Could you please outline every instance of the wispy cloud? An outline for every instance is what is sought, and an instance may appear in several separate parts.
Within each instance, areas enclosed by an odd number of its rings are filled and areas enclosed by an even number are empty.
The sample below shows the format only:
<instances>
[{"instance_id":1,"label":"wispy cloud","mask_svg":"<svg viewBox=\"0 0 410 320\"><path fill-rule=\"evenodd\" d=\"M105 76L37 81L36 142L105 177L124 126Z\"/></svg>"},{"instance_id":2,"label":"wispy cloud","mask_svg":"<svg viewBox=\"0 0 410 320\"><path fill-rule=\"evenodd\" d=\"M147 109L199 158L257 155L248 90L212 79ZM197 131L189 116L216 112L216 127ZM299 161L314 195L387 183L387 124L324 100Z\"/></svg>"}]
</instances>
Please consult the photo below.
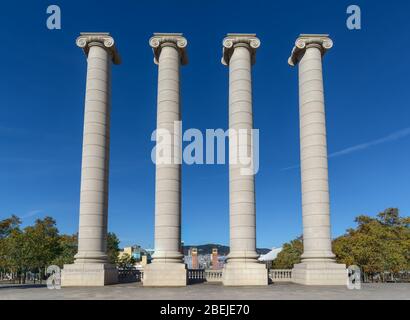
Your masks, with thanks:
<instances>
[{"instance_id":1,"label":"wispy cloud","mask_svg":"<svg viewBox=\"0 0 410 320\"><path fill-rule=\"evenodd\" d=\"M42 210L32 210L21 216L19 217L22 219L24 219L38 215L44 211Z\"/></svg>"},{"instance_id":2,"label":"wispy cloud","mask_svg":"<svg viewBox=\"0 0 410 320\"><path fill-rule=\"evenodd\" d=\"M299 165L292 165L292 166L281 168L280 171L286 171L299 168L301 166Z\"/></svg>"},{"instance_id":3,"label":"wispy cloud","mask_svg":"<svg viewBox=\"0 0 410 320\"><path fill-rule=\"evenodd\" d=\"M355 152L366 149L381 144L394 141L405 137L410 135L410 127L395 132L390 134L386 136L375 140L360 144L329 154L329 157L336 157L349 154Z\"/></svg>"},{"instance_id":4,"label":"wispy cloud","mask_svg":"<svg viewBox=\"0 0 410 320\"><path fill-rule=\"evenodd\" d=\"M337 157L349 154L367 149L372 147L378 145L394 141L410 136L410 127L394 132L384 137L374 140L360 144L350 147L332 153L327 157L332 158ZM299 168L300 165L294 165L288 167L282 168L281 171L285 171L293 169Z\"/></svg>"}]
</instances>

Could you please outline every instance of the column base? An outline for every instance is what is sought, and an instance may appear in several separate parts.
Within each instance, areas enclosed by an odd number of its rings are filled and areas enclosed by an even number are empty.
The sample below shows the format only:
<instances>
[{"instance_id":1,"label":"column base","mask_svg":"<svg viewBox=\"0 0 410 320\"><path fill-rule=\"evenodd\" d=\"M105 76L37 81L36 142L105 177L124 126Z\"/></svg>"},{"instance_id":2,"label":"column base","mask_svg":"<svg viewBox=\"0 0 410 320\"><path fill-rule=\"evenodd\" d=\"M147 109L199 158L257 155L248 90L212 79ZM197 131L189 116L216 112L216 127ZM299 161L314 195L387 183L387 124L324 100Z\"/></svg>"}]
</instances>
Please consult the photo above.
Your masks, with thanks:
<instances>
[{"instance_id":1,"label":"column base","mask_svg":"<svg viewBox=\"0 0 410 320\"><path fill-rule=\"evenodd\" d=\"M63 269L61 273L61 287L80 286L101 286L118 283L118 271L115 265L110 264L106 263L77 263L73 264L64 265Z\"/></svg>"},{"instance_id":2,"label":"column base","mask_svg":"<svg viewBox=\"0 0 410 320\"><path fill-rule=\"evenodd\" d=\"M253 263L240 262L230 263L229 262L224 266L222 278L224 286L264 286L268 285L268 271L265 264Z\"/></svg>"},{"instance_id":3,"label":"column base","mask_svg":"<svg viewBox=\"0 0 410 320\"><path fill-rule=\"evenodd\" d=\"M181 287L187 285L187 271L184 263L155 263L155 262L145 266L144 270L143 279L143 286L152 287Z\"/></svg>"},{"instance_id":4,"label":"column base","mask_svg":"<svg viewBox=\"0 0 410 320\"><path fill-rule=\"evenodd\" d=\"M346 265L342 264L338 264L332 261L327 260L325 261L307 261L297 264L295 264L292 270L292 282L305 285L347 285L348 275Z\"/></svg>"}]
</instances>

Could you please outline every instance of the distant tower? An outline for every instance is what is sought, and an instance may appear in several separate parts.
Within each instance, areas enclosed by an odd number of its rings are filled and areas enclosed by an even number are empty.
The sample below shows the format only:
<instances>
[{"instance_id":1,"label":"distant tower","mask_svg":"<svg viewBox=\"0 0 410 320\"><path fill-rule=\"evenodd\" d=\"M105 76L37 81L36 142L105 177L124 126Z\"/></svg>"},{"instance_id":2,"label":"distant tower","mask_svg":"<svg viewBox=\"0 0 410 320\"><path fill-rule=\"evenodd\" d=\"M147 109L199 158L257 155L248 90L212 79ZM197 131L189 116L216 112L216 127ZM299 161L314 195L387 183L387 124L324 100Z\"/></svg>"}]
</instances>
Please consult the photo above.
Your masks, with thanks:
<instances>
[{"instance_id":1,"label":"distant tower","mask_svg":"<svg viewBox=\"0 0 410 320\"><path fill-rule=\"evenodd\" d=\"M192 258L192 269L199 269L198 257L198 253L197 248L191 248L190 250L190 254Z\"/></svg>"},{"instance_id":2,"label":"distant tower","mask_svg":"<svg viewBox=\"0 0 410 320\"><path fill-rule=\"evenodd\" d=\"M214 270L219 269L218 253L218 249L217 248L213 248L212 251L211 257L212 269Z\"/></svg>"}]
</instances>

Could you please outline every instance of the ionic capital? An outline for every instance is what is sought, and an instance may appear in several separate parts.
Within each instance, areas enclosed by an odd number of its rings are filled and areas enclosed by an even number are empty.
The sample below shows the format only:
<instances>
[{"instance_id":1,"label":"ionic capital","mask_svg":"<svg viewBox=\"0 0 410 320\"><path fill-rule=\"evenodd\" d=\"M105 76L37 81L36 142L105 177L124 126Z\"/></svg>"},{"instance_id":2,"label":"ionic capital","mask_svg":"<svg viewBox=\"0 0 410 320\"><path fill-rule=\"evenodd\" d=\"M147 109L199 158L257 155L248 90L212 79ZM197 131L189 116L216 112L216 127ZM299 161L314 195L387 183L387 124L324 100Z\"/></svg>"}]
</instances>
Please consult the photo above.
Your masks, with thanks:
<instances>
[{"instance_id":1,"label":"ionic capital","mask_svg":"<svg viewBox=\"0 0 410 320\"><path fill-rule=\"evenodd\" d=\"M150 38L149 43L152 48L154 56L154 63L157 64L159 63L159 58L161 51L164 46L171 46L175 48L179 51L182 65L186 65L188 62L188 57L186 49L187 44L187 40L182 33L154 33L154 35Z\"/></svg>"},{"instance_id":2,"label":"ionic capital","mask_svg":"<svg viewBox=\"0 0 410 320\"><path fill-rule=\"evenodd\" d=\"M289 65L294 66L298 64L307 48L315 47L321 50L322 56L333 46L333 41L330 39L328 34L301 34L297 39L294 47L292 50L291 56L289 57L288 62Z\"/></svg>"},{"instance_id":3,"label":"ionic capital","mask_svg":"<svg viewBox=\"0 0 410 320\"><path fill-rule=\"evenodd\" d=\"M241 34L231 33L226 36L223 40L223 53L221 61L223 65L229 65L229 62L235 48L239 46L243 46L249 49L251 56L251 63L254 64L256 60L255 58L256 54L256 49L260 47L261 42L256 36L256 34Z\"/></svg>"},{"instance_id":4,"label":"ionic capital","mask_svg":"<svg viewBox=\"0 0 410 320\"><path fill-rule=\"evenodd\" d=\"M114 39L110 35L109 33L80 33L80 36L76 40L77 46L83 49L84 53L88 56L89 48L94 45L99 45L103 47L111 53L112 59L113 64L121 64L121 58L114 43Z\"/></svg>"}]
</instances>

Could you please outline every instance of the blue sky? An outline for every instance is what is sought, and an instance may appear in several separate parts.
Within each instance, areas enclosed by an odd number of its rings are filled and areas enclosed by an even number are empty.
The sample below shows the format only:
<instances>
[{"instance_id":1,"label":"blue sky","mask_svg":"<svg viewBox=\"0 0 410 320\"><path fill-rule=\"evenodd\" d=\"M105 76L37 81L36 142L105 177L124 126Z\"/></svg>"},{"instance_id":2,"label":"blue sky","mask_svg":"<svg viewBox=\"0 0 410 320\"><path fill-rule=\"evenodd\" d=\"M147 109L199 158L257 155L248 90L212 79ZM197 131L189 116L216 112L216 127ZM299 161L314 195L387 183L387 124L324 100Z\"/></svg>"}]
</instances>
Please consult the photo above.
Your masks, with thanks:
<instances>
[{"instance_id":1,"label":"blue sky","mask_svg":"<svg viewBox=\"0 0 410 320\"><path fill-rule=\"evenodd\" d=\"M296 36L301 33L330 33L335 45L324 58L324 72L328 137L330 179L332 234L336 237L354 225L353 218L360 214L374 214L388 207L399 207L404 216L410 212L410 64L407 57L410 47L408 39L410 3L403 1L390 1L388 5L374 1L252 1L184 1L107 1L23 1L1 4L0 30L2 39L0 85L1 108L0 129L0 220L14 213L23 218L24 225L31 224L37 218L50 215L56 218L60 232L76 233L78 222L82 132L86 67L86 59L74 42L80 31L108 31L113 35L123 59L123 65L113 67L113 84L109 216L109 230L118 234L123 245L138 244L153 246L154 214L154 167L149 156L154 143L150 138L156 122L156 82L157 70L148 41L153 32L183 32L187 38L190 63L182 68L183 128L227 128L228 69L220 63L223 36L229 32L256 33L261 40L253 73L254 107L254 124L260 131L260 170L256 177L258 247L278 246L301 234L300 173L297 167L299 160L298 96L297 71L286 64ZM191 166L183 165L183 239L187 244L214 243L228 244L228 171L225 165ZM346 7L351 4L359 4L362 11L362 30L352 31L346 28ZM46 29L46 7L51 4L60 5L62 12L62 30Z\"/></svg>"}]
</instances>

